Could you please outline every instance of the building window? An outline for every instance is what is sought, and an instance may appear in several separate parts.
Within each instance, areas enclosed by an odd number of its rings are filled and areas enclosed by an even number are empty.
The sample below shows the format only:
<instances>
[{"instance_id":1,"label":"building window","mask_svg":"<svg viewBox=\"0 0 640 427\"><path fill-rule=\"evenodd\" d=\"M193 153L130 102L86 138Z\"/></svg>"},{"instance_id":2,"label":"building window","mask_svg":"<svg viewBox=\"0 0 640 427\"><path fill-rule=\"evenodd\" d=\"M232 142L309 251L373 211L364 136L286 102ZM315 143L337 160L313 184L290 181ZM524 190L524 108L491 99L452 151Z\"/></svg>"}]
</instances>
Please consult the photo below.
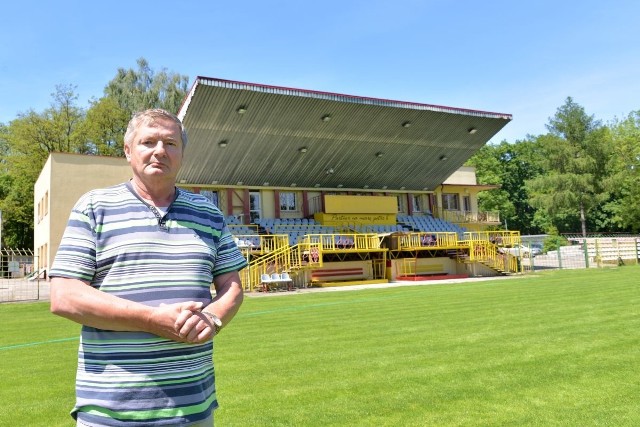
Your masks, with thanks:
<instances>
[{"instance_id":1,"label":"building window","mask_svg":"<svg viewBox=\"0 0 640 427\"><path fill-rule=\"evenodd\" d=\"M258 223L261 218L261 196L260 192L253 192L253 191L249 193L249 205L250 223Z\"/></svg>"},{"instance_id":2,"label":"building window","mask_svg":"<svg viewBox=\"0 0 640 427\"><path fill-rule=\"evenodd\" d=\"M422 211L421 202L421 196L419 195L412 195L413 208L413 212L420 212Z\"/></svg>"},{"instance_id":3,"label":"building window","mask_svg":"<svg viewBox=\"0 0 640 427\"><path fill-rule=\"evenodd\" d=\"M279 194L280 202L280 210L289 212L294 211L298 211L296 200L296 193L292 192L282 192Z\"/></svg>"},{"instance_id":4,"label":"building window","mask_svg":"<svg viewBox=\"0 0 640 427\"><path fill-rule=\"evenodd\" d=\"M398 213L406 213L405 205L404 201L406 196L403 194L401 195L397 195L397 207Z\"/></svg>"},{"instance_id":5,"label":"building window","mask_svg":"<svg viewBox=\"0 0 640 427\"><path fill-rule=\"evenodd\" d=\"M456 211L460 209L459 196L458 194L448 193L443 193L442 196L442 201L443 209L448 210L456 210Z\"/></svg>"},{"instance_id":6,"label":"building window","mask_svg":"<svg viewBox=\"0 0 640 427\"><path fill-rule=\"evenodd\" d=\"M464 211L467 212L471 212L471 201L470 196L463 196L463 201Z\"/></svg>"},{"instance_id":7,"label":"building window","mask_svg":"<svg viewBox=\"0 0 640 427\"><path fill-rule=\"evenodd\" d=\"M48 244L45 243L45 244L39 247L37 259L34 263L37 267L38 269L47 268L48 268L48 263L47 254Z\"/></svg>"}]
</instances>

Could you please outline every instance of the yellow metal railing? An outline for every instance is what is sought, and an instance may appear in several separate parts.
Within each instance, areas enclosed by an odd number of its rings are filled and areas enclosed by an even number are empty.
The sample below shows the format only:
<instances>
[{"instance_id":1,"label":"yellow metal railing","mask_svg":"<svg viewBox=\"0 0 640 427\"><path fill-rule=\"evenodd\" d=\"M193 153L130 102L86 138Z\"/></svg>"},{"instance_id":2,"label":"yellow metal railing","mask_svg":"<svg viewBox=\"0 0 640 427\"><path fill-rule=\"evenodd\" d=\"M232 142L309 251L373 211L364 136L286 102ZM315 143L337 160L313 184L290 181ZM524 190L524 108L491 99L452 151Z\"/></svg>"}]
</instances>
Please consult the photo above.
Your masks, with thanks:
<instances>
[{"instance_id":1,"label":"yellow metal railing","mask_svg":"<svg viewBox=\"0 0 640 427\"><path fill-rule=\"evenodd\" d=\"M292 269L301 270L323 267L323 248L321 244L317 242L302 241L295 245L291 249L291 265Z\"/></svg>"},{"instance_id":2,"label":"yellow metal railing","mask_svg":"<svg viewBox=\"0 0 640 427\"><path fill-rule=\"evenodd\" d=\"M390 235L392 240L391 245L393 249L404 250L410 250L427 247L440 248L455 248L459 246L457 233L453 232L411 232L394 235ZM396 240L397 244L393 241Z\"/></svg>"},{"instance_id":3,"label":"yellow metal railing","mask_svg":"<svg viewBox=\"0 0 640 427\"><path fill-rule=\"evenodd\" d=\"M288 272L294 281L306 286L307 276L304 271L323 266L323 253L332 252L385 251L382 241L387 236L371 233L336 233L334 234L308 234L301 238L296 245L290 246L288 235L238 235L239 246L249 262L249 266L241 272L245 289L251 291L260 286L264 274ZM499 250L501 246L513 246L521 243L519 231L482 231L465 233L465 240L460 240L456 232L416 232L392 234L388 236L391 240L390 250L407 251L422 249L456 249L456 255L459 262L478 262L496 270L509 273L522 271L517 257ZM259 238L258 244L240 244L244 242L252 242ZM403 270L409 269L409 265L403 264Z\"/></svg>"},{"instance_id":4,"label":"yellow metal railing","mask_svg":"<svg viewBox=\"0 0 640 427\"><path fill-rule=\"evenodd\" d=\"M500 223L500 217L499 212L491 211L478 212L453 210L442 210L440 217L445 220L454 223Z\"/></svg>"},{"instance_id":5,"label":"yellow metal railing","mask_svg":"<svg viewBox=\"0 0 640 427\"><path fill-rule=\"evenodd\" d=\"M520 231L478 231L474 232L464 232L465 239L472 241L487 241L495 244L499 246L507 246L509 247L517 245L521 243Z\"/></svg>"},{"instance_id":6,"label":"yellow metal railing","mask_svg":"<svg viewBox=\"0 0 640 427\"><path fill-rule=\"evenodd\" d=\"M377 234L369 233L364 234L354 233L340 233L338 234L309 234L303 237L299 243L306 244L316 244L320 245L323 251L342 251L346 250L359 251L372 251L381 249L381 242L382 238Z\"/></svg>"},{"instance_id":7,"label":"yellow metal railing","mask_svg":"<svg viewBox=\"0 0 640 427\"><path fill-rule=\"evenodd\" d=\"M289 236L285 234L273 235L256 235L250 234L248 235L234 235L236 243L242 252L246 254L248 252L255 255L263 255L289 246Z\"/></svg>"},{"instance_id":8,"label":"yellow metal railing","mask_svg":"<svg viewBox=\"0 0 640 427\"><path fill-rule=\"evenodd\" d=\"M479 262L488 266L493 269L504 272L511 273L516 273L521 271L521 266L518 262L518 257L508 253L502 253L497 245L488 240L475 239L468 241L469 247L469 262Z\"/></svg>"},{"instance_id":9,"label":"yellow metal railing","mask_svg":"<svg viewBox=\"0 0 640 427\"><path fill-rule=\"evenodd\" d=\"M249 262L249 266L241 271L241 277L245 290L254 291L262 282L262 275L270 275L274 273L279 273L290 270L291 266L291 252L289 247L283 247L268 254Z\"/></svg>"},{"instance_id":10,"label":"yellow metal railing","mask_svg":"<svg viewBox=\"0 0 640 427\"><path fill-rule=\"evenodd\" d=\"M245 252L249 260L249 266L241 271L241 277L245 290L252 291L256 290L263 281L263 275L270 275L277 273L288 272L294 282L306 286L304 274L304 270L315 268L322 267L323 263L322 258L322 247L319 243L307 242L303 242L293 246L289 246L287 238L287 244L264 254L251 261L251 253Z\"/></svg>"}]
</instances>

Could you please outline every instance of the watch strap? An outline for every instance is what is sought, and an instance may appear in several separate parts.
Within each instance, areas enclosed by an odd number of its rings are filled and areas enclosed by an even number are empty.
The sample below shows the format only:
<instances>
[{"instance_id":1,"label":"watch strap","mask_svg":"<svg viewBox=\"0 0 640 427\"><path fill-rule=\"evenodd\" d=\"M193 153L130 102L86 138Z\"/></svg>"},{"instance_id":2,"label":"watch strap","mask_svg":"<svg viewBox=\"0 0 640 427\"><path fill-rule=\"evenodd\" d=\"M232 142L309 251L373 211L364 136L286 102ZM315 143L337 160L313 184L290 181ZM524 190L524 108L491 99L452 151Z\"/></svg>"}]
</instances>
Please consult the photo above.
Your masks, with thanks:
<instances>
[{"instance_id":1,"label":"watch strap","mask_svg":"<svg viewBox=\"0 0 640 427\"><path fill-rule=\"evenodd\" d=\"M218 317L214 314L206 311L202 311L202 312L210 321L213 327L214 335L215 337L219 333L222 327L222 323L219 317Z\"/></svg>"}]
</instances>

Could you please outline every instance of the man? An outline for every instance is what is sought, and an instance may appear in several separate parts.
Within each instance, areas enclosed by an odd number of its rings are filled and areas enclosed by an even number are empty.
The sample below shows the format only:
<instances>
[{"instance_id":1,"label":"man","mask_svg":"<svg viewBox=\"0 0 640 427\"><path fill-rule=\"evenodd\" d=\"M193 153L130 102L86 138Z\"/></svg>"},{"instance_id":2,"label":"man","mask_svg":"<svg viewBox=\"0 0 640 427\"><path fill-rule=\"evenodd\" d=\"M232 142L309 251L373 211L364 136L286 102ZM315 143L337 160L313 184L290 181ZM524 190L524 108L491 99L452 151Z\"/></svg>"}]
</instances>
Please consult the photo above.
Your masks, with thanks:
<instances>
[{"instance_id":1,"label":"man","mask_svg":"<svg viewBox=\"0 0 640 427\"><path fill-rule=\"evenodd\" d=\"M186 132L176 115L156 109L135 114L128 125L124 140L126 157L134 175L129 182L85 194L74 207L51 270L51 312L83 325L81 335L76 383L76 403L71 413L80 426L147 426L162 425L213 426L212 411L217 405L212 355L214 336L231 321L242 303L243 293L238 271L246 266L246 261L236 246L219 210L204 197L176 188L175 183L187 141ZM210 290L212 281L215 287L215 299Z\"/></svg>"}]
</instances>

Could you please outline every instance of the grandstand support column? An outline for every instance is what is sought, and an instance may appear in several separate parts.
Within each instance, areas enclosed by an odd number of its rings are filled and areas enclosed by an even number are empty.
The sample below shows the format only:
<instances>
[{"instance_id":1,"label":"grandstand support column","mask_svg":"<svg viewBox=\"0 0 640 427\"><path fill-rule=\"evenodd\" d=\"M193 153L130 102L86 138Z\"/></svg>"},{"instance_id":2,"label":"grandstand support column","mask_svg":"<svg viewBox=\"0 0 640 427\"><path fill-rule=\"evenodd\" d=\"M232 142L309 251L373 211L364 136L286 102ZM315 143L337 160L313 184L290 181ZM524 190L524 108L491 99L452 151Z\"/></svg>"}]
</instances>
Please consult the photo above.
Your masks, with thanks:
<instances>
[{"instance_id":1,"label":"grandstand support column","mask_svg":"<svg viewBox=\"0 0 640 427\"><path fill-rule=\"evenodd\" d=\"M248 188L243 189L243 224L247 224L251 223L250 203L250 192Z\"/></svg>"},{"instance_id":2,"label":"grandstand support column","mask_svg":"<svg viewBox=\"0 0 640 427\"><path fill-rule=\"evenodd\" d=\"M387 251L383 252L384 270L384 278L388 278L388 271L389 267L387 261Z\"/></svg>"},{"instance_id":3,"label":"grandstand support column","mask_svg":"<svg viewBox=\"0 0 640 427\"><path fill-rule=\"evenodd\" d=\"M274 191L274 214L275 218L281 218L280 203L280 191L276 189Z\"/></svg>"},{"instance_id":4,"label":"grandstand support column","mask_svg":"<svg viewBox=\"0 0 640 427\"><path fill-rule=\"evenodd\" d=\"M233 203L234 191L232 188L228 188L227 191L227 214L228 216L233 215Z\"/></svg>"},{"instance_id":5,"label":"grandstand support column","mask_svg":"<svg viewBox=\"0 0 640 427\"><path fill-rule=\"evenodd\" d=\"M246 258L247 264L246 268L247 272L247 277L250 278L251 278L251 269L252 271L250 256L250 250L248 247L246 250ZM245 284L245 286L249 285L249 290L252 290L252 286L253 287L251 283L247 284Z\"/></svg>"},{"instance_id":6,"label":"grandstand support column","mask_svg":"<svg viewBox=\"0 0 640 427\"><path fill-rule=\"evenodd\" d=\"M302 214L303 218L307 218L309 215L309 208L308 191L304 190L302 192ZM276 204L276 209L278 209L279 204L279 200Z\"/></svg>"}]
</instances>

